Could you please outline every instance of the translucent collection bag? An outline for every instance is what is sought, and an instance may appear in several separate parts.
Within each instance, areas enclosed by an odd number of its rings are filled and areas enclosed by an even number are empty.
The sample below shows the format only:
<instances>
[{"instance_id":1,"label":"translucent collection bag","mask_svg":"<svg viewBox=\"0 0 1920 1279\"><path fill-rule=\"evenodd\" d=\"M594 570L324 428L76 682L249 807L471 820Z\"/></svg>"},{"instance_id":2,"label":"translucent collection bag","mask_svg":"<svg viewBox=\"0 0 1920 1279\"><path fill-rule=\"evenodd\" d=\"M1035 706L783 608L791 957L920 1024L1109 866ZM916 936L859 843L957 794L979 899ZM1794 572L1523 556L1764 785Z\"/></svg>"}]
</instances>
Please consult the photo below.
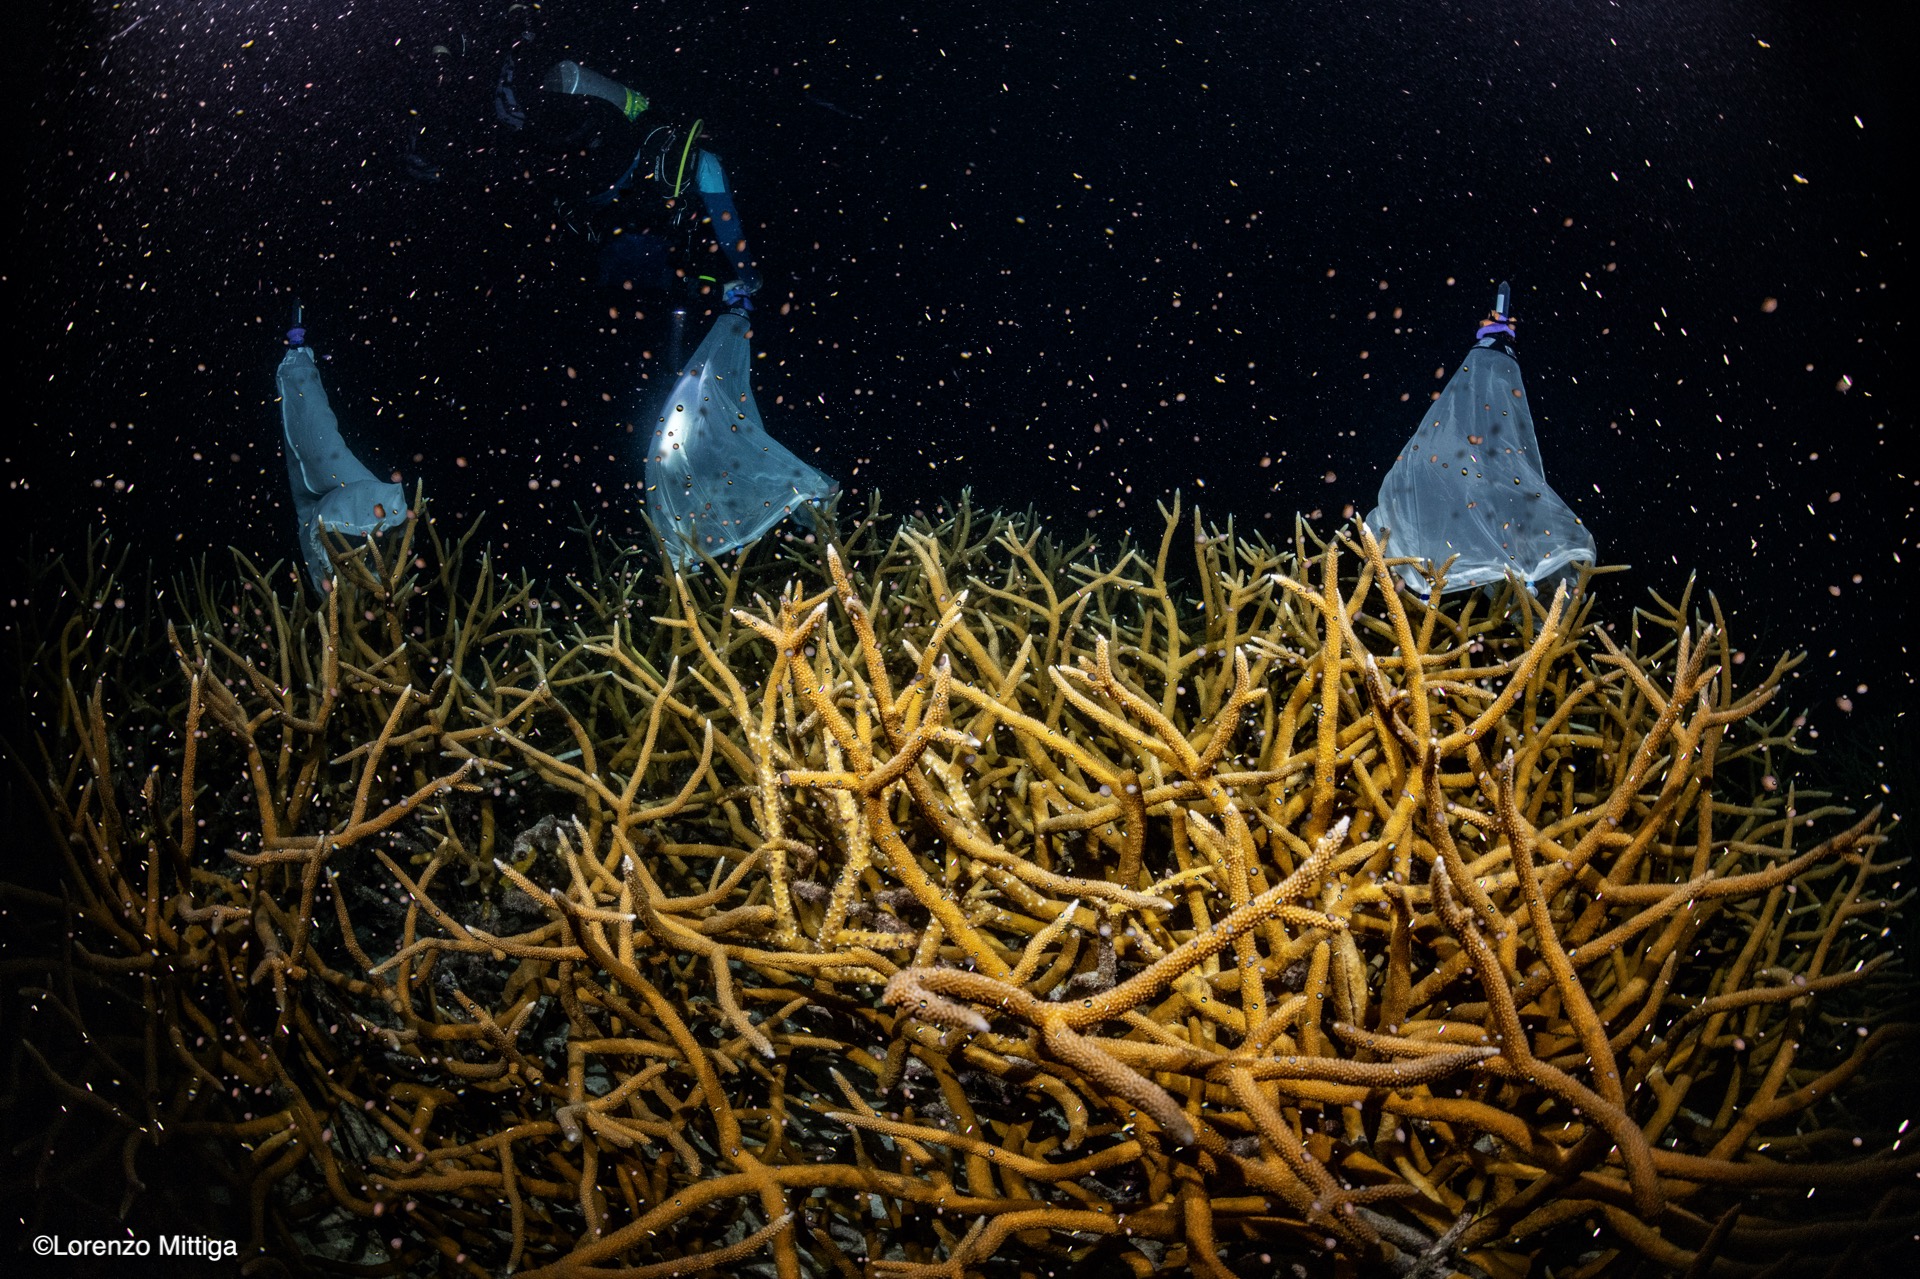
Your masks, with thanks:
<instances>
[{"instance_id":1,"label":"translucent collection bag","mask_svg":"<svg viewBox=\"0 0 1920 1279\"><path fill-rule=\"evenodd\" d=\"M331 575L331 563L320 535L323 530L349 537L365 537L402 524L406 517L405 492L400 484L379 479L357 459L345 442L330 404L311 348L296 344L281 361L276 374L291 491L298 527L299 542L310 581L322 591Z\"/></svg>"},{"instance_id":2,"label":"translucent collection bag","mask_svg":"<svg viewBox=\"0 0 1920 1279\"><path fill-rule=\"evenodd\" d=\"M834 482L768 436L751 392L749 326L744 314L729 312L720 316L685 368L663 406L648 451L645 476L646 500L676 570L697 566L701 555L716 557L749 544L804 505L823 501L836 489Z\"/></svg>"},{"instance_id":3,"label":"translucent collection bag","mask_svg":"<svg viewBox=\"0 0 1920 1279\"><path fill-rule=\"evenodd\" d=\"M1382 482L1376 507L1366 517L1369 527L1386 538L1388 555L1413 557L1440 566L1452 559L1444 587L1448 593L1501 583L1511 574L1534 591L1597 560L1593 535L1546 481L1535 429L1518 362L1511 349L1505 286L1493 317L1427 413ZM1430 585L1418 569L1408 564L1399 570L1409 588L1424 594Z\"/></svg>"}]
</instances>

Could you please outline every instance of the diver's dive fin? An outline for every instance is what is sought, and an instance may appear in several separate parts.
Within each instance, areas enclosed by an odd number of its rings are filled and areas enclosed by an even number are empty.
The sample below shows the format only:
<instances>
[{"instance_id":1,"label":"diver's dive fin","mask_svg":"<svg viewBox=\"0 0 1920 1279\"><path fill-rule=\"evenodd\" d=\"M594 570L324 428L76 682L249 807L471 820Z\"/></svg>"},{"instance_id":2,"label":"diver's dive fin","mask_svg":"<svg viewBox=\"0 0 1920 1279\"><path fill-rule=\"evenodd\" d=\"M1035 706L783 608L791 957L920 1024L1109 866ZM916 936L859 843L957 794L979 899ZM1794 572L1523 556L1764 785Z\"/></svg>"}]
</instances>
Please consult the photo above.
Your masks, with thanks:
<instances>
[{"instance_id":1,"label":"diver's dive fin","mask_svg":"<svg viewBox=\"0 0 1920 1279\"><path fill-rule=\"evenodd\" d=\"M408 176L423 182L438 182L445 176L441 168L419 154L417 136L410 144L403 157L403 167Z\"/></svg>"},{"instance_id":2,"label":"diver's dive fin","mask_svg":"<svg viewBox=\"0 0 1920 1279\"><path fill-rule=\"evenodd\" d=\"M502 123L516 130L523 128L527 118L525 110L520 102L515 88L516 63L510 54L504 61L496 83L494 101L496 118Z\"/></svg>"}]
</instances>

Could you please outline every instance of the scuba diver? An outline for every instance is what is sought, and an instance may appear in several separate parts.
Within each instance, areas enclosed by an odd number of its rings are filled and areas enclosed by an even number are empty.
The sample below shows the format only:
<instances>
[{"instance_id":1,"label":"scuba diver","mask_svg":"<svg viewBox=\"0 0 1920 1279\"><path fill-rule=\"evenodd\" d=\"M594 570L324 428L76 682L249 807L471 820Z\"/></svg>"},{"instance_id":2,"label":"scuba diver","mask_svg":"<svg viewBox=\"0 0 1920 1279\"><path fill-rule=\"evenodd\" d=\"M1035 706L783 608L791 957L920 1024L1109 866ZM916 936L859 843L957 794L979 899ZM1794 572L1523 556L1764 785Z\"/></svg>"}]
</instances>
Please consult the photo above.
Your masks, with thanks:
<instances>
[{"instance_id":1,"label":"scuba diver","mask_svg":"<svg viewBox=\"0 0 1920 1279\"><path fill-rule=\"evenodd\" d=\"M704 146L704 121L696 119L689 125L662 123L645 132L624 169L585 200L592 213L586 235L602 243L600 282L632 281L636 286L669 292L679 280L694 294L717 293L723 306L739 305L762 285L720 156ZM641 93L572 61L561 61L548 70L539 87L550 93L600 99L636 125L652 104ZM726 258L725 270L709 270L700 260L701 227L710 227L714 246ZM673 265L677 248L686 265Z\"/></svg>"},{"instance_id":2,"label":"scuba diver","mask_svg":"<svg viewBox=\"0 0 1920 1279\"><path fill-rule=\"evenodd\" d=\"M611 229L602 238L600 280L673 293L678 285L684 299L717 297L719 314L689 360L681 362L688 308L677 304L672 313L668 365L676 380L659 405L646 456L643 499L666 559L676 572L696 572L703 562L749 547L783 521L831 500L838 487L832 479L796 456L767 432L751 391L750 298L762 285L723 164L704 144L702 120L686 125L662 124L647 131L624 169L586 202ZM568 60L550 68L540 86L550 93L597 98L637 124L650 105L645 97L618 82ZM715 251L725 257L725 270L702 269ZM688 266L673 267L675 248Z\"/></svg>"},{"instance_id":3,"label":"scuba diver","mask_svg":"<svg viewBox=\"0 0 1920 1279\"><path fill-rule=\"evenodd\" d=\"M450 113L443 107L410 127L400 171L417 182L438 183L459 175L493 190L497 159L476 173L471 162L504 151L519 153L511 166L538 184L537 214L597 247L596 284L651 293L671 302L668 348L672 365L678 367L691 306L747 307L762 283L722 160L710 147L704 120L683 124L662 121L648 96L570 59L552 64L531 91L522 64L535 35L529 30L512 32L510 46L497 65L485 61L494 55L462 36L432 46L431 80L422 76L423 103L443 99L446 89L462 81L478 86L484 65L496 65L489 112Z\"/></svg>"},{"instance_id":4,"label":"scuba diver","mask_svg":"<svg viewBox=\"0 0 1920 1279\"><path fill-rule=\"evenodd\" d=\"M296 299L286 340L288 349L276 372L290 489L297 522L297 534L308 577L317 591L326 592L333 570L321 532L354 538L370 536L402 524L409 518L402 484L377 478L346 445L327 397L312 347L307 346L302 304Z\"/></svg>"},{"instance_id":5,"label":"scuba diver","mask_svg":"<svg viewBox=\"0 0 1920 1279\"><path fill-rule=\"evenodd\" d=\"M662 122L647 95L572 60L556 62L540 78L537 94L526 92L516 59L509 53L494 84L493 121L520 139L524 153L544 152L544 161L518 168L541 183L555 222L599 247L598 284L648 292L671 301L666 352L672 387L660 401L646 456L643 501L668 561L677 571L696 571L706 561L751 545L779 523L833 498L835 481L802 460L768 433L751 393L751 298L763 285L725 169L699 118L686 125ZM713 317L691 357L682 362L690 311Z\"/></svg>"},{"instance_id":6,"label":"scuba diver","mask_svg":"<svg viewBox=\"0 0 1920 1279\"><path fill-rule=\"evenodd\" d=\"M494 187L501 153L519 153L515 165L541 186L541 203L556 224L599 246L598 283L716 300L729 307L756 293L761 284L723 163L709 147L705 121L662 122L647 95L569 59L552 64L534 86L523 72L536 38L527 6L514 4L493 40L449 30L436 43L412 42L416 97L398 167L405 177L427 184L462 178ZM461 88L480 89L491 71L493 81L487 110Z\"/></svg>"}]
</instances>

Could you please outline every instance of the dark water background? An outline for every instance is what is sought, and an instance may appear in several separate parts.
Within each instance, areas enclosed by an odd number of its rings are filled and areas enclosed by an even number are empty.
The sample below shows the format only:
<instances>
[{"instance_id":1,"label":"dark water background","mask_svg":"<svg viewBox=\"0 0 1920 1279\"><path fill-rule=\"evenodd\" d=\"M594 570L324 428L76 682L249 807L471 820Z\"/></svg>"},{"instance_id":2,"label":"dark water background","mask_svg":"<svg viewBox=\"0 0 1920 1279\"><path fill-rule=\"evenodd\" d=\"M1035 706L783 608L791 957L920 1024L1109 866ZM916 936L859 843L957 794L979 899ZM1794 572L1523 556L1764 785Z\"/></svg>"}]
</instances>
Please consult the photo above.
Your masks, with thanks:
<instances>
[{"instance_id":1,"label":"dark water background","mask_svg":"<svg viewBox=\"0 0 1920 1279\"><path fill-rule=\"evenodd\" d=\"M1154 506L1178 489L1214 517L1284 534L1294 511L1361 510L1504 277L1515 281L1522 357L1551 479L1596 534L1619 609L1698 570L1753 651L1814 650L1793 695L1828 737L1889 744L1912 697L1913 415L1908 222L1891 174L1912 159L1893 5L1676 3L1020 4L409 4L134 0L30 5L7 39L16 159L6 266L8 348L19 362L0 476L14 533L69 547L101 520L166 570L230 543L271 558L295 553L271 374L298 294L348 437L376 471L398 470L458 522L484 512L506 561L542 570L573 565L575 502L619 536L640 536L633 488L665 341L660 300L595 284L596 250L554 215L638 136L608 114L593 163L557 156L492 122L492 85L508 51L527 77L568 56L643 89L665 119L706 118L767 276L756 319L756 390L772 432L861 497L878 484L890 510L930 509L968 485L985 506L1034 506L1063 532L1158 532ZM406 175L407 139L420 129L450 159L437 183ZM35 607L9 584L6 608Z\"/></svg>"}]
</instances>

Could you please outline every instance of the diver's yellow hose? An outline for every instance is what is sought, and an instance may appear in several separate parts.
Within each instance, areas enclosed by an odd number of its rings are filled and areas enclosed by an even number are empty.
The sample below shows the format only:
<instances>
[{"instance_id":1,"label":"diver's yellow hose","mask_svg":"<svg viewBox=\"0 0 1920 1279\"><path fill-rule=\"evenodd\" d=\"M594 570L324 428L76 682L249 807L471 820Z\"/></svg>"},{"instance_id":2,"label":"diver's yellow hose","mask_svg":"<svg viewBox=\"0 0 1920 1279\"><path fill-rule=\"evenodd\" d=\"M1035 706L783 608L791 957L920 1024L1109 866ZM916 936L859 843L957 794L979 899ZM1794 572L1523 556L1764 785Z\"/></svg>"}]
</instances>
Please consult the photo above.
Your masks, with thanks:
<instances>
[{"instance_id":1,"label":"diver's yellow hose","mask_svg":"<svg viewBox=\"0 0 1920 1279\"><path fill-rule=\"evenodd\" d=\"M689 129L681 150L671 191L673 197L677 198L684 189L685 170L694 144L700 133L703 121L696 119Z\"/></svg>"}]
</instances>

